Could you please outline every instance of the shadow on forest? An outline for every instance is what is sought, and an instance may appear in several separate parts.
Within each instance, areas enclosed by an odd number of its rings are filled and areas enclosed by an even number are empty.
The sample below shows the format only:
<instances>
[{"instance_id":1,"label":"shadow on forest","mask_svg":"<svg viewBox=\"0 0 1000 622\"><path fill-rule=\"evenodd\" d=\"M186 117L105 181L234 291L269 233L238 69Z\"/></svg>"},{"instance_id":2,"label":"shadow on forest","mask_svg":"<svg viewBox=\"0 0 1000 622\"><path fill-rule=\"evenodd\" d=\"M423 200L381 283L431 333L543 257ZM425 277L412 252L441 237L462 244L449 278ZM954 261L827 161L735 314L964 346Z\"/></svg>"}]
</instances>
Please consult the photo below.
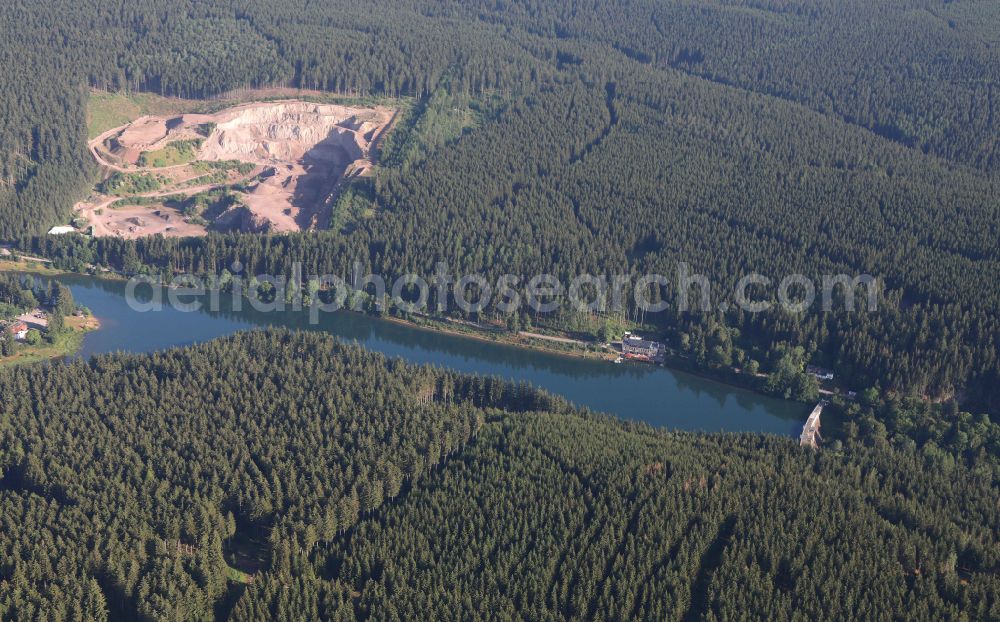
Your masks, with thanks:
<instances>
[{"instance_id":1,"label":"shadow on forest","mask_svg":"<svg viewBox=\"0 0 1000 622\"><path fill-rule=\"evenodd\" d=\"M109 622L134 622L142 620L135 602L107 571L101 571L94 577L104 596L107 607Z\"/></svg>"},{"instance_id":2,"label":"shadow on forest","mask_svg":"<svg viewBox=\"0 0 1000 622\"><path fill-rule=\"evenodd\" d=\"M344 556L351 546L351 540L363 524L374 522L385 525L386 513L390 507L405 504L410 494L419 486L435 485L438 477L443 476L444 471L453 467L460 462L470 468L473 459L468 451L478 443L478 438L472 437L464 447L447 457L428 472L419 477L417 483L410 479L404 480L398 494L394 498L385 500L377 509L363 516L345 531L326 544L327 557L319 575L325 581L342 581L355 585L354 581L341 576ZM358 583L363 584L371 579L379 580L381 576L379 569L373 569L373 576L362 577Z\"/></svg>"},{"instance_id":3,"label":"shadow on forest","mask_svg":"<svg viewBox=\"0 0 1000 622\"><path fill-rule=\"evenodd\" d=\"M223 542L222 549L224 560L230 568L252 575L269 570L271 562L271 549L268 537L271 526L252 521L244 513L233 511L236 525L235 534ZM214 616L216 620L228 620L233 610L247 588L246 584L229 579L226 594L215 603Z\"/></svg>"},{"instance_id":4,"label":"shadow on forest","mask_svg":"<svg viewBox=\"0 0 1000 622\"><path fill-rule=\"evenodd\" d=\"M77 501L69 496L63 488L58 486L40 484L29 477L23 464L19 464L0 470L4 474L0 481L0 491L20 492L38 495L44 498L54 500L62 505L77 505Z\"/></svg>"},{"instance_id":5,"label":"shadow on forest","mask_svg":"<svg viewBox=\"0 0 1000 622\"><path fill-rule=\"evenodd\" d=\"M711 543L705 550L701 558L698 570L692 585L691 592L690 605L682 620L688 622L702 619L709 605L709 590L714 572L721 564L723 554L734 532L737 518L735 515L730 515L719 527L717 532Z\"/></svg>"},{"instance_id":6,"label":"shadow on forest","mask_svg":"<svg viewBox=\"0 0 1000 622\"><path fill-rule=\"evenodd\" d=\"M226 593L223 598L216 602L213 612L214 619L218 621L224 621L229 619L236 605L245 592L247 588L245 584L229 581Z\"/></svg>"},{"instance_id":7,"label":"shadow on forest","mask_svg":"<svg viewBox=\"0 0 1000 622\"><path fill-rule=\"evenodd\" d=\"M266 570L270 567L271 550L268 538L270 527L251 521L246 515L234 513L236 524L236 530L233 536L223 542L223 555L228 565L238 570L251 574Z\"/></svg>"}]
</instances>

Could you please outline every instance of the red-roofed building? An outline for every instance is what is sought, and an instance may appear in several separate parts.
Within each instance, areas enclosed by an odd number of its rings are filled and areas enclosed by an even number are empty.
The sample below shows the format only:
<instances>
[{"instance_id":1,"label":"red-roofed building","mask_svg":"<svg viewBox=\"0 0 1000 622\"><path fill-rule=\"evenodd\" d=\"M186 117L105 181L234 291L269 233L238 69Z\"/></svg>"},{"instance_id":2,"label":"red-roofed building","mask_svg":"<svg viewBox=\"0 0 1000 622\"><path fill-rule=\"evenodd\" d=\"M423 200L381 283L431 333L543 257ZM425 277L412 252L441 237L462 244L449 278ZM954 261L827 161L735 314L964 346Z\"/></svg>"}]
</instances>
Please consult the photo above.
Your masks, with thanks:
<instances>
[{"instance_id":1,"label":"red-roofed building","mask_svg":"<svg viewBox=\"0 0 1000 622\"><path fill-rule=\"evenodd\" d=\"M26 339L29 328L27 324L21 321L17 321L7 327L8 331L13 334L15 339L19 341L23 341Z\"/></svg>"}]
</instances>

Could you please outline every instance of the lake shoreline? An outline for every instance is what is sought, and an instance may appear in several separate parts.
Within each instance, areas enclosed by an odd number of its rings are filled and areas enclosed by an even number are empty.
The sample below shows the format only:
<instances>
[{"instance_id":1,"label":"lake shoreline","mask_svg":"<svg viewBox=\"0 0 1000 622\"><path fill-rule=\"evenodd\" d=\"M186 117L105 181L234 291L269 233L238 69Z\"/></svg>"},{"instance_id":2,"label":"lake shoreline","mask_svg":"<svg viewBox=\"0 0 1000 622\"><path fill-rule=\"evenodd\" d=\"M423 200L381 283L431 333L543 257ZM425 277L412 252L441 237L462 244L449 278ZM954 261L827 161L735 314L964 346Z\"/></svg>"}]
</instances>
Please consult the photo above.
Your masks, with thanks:
<instances>
[{"instance_id":1,"label":"lake shoreline","mask_svg":"<svg viewBox=\"0 0 1000 622\"><path fill-rule=\"evenodd\" d=\"M100 330L101 326L100 319L92 314L88 316L67 316L66 321L67 332L59 335L55 343L45 343L34 346L21 344L18 351L12 356L0 359L0 369L32 364L50 362L71 357L75 355L82 349L84 337L89 333Z\"/></svg>"},{"instance_id":2,"label":"lake shoreline","mask_svg":"<svg viewBox=\"0 0 1000 622\"><path fill-rule=\"evenodd\" d=\"M805 417L806 406L683 369L642 364L616 365L610 361L618 352L570 349L570 344L525 343L502 337L503 326L477 332L457 319L455 325L418 316L399 317L358 312L320 314L319 323L308 321L308 314L288 308L283 312L264 312L242 303L242 309L229 307L230 296L222 296L223 307L216 312L205 308L192 312L165 305L160 313L143 314L127 302L123 281L70 273L59 280L72 289L75 300L101 318L105 328L89 335L77 357L88 358L111 352L151 353L206 342L238 332L273 327L327 332L340 340L411 363L441 367L481 377L500 377L516 382L523 382L561 396L582 407L661 428L700 432L747 432L795 436Z\"/></svg>"},{"instance_id":3,"label":"lake shoreline","mask_svg":"<svg viewBox=\"0 0 1000 622\"><path fill-rule=\"evenodd\" d=\"M448 325L456 325L449 320L430 317L424 317L422 322L396 316L385 315L375 317L401 325L426 331L449 335L527 350L581 359L613 361L615 357L609 352L602 352L576 348L563 349L544 346L531 338L506 332L494 331L484 327L463 324L459 326L465 326L470 330L462 330Z\"/></svg>"},{"instance_id":4,"label":"lake shoreline","mask_svg":"<svg viewBox=\"0 0 1000 622\"><path fill-rule=\"evenodd\" d=\"M607 350L595 351L578 346L561 349L540 345L539 340L468 324L460 324L470 329L465 331L445 325L455 323L449 320L425 316L422 322L396 316L384 315L374 317L400 325L412 328L531 351L577 359L613 362L618 356L617 352ZM680 355L671 354L665 363L657 364L624 360L623 364L641 365L683 373L730 387L748 391L764 397L784 400L805 405L812 403L777 396L761 390L757 381L744 382L740 377L740 372L707 369L696 364L686 363Z\"/></svg>"},{"instance_id":5,"label":"lake shoreline","mask_svg":"<svg viewBox=\"0 0 1000 622\"><path fill-rule=\"evenodd\" d=\"M363 311L342 309L349 312L367 315L406 327L530 351L584 360L613 362L617 357L617 353L597 344L589 344L575 340L566 347L554 347L542 339L513 334L508 331L496 330L470 322L461 322L445 317L418 315L416 319L389 314L373 315ZM784 399L761 390L758 382L752 380L745 382L735 376L738 372L707 369L702 366L685 361L682 357L674 352L664 364L656 365L645 363L639 364L660 367L676 372L681 372L731 387L749 391L762 396L777 399ZM0 261L0 271L14 271L54 277L66 275L83 276L111 281L125 281L125 275L111 271L99 274L73 272L40 265L37 258L18 262ZM585 345L593 345L601 350L589 350Z\"/></svg>"}]
</instances>

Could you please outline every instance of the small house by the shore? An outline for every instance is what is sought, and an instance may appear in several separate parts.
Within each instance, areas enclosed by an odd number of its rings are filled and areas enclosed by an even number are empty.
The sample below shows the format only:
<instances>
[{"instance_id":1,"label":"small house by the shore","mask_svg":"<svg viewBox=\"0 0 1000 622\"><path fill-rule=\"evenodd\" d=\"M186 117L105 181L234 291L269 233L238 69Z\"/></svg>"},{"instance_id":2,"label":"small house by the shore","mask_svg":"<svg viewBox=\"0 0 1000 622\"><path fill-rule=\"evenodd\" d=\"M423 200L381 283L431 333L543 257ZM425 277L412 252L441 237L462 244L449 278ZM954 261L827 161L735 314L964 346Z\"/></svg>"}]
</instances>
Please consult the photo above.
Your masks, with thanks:
<instances>
[{"instance_id":1,"label":"small house by the shore","mask_svg":"<svg viewBox=\"0 0 1000 622\"><path fill-rule=\"evenodd\" d=\"M28 325L21 321L10 323L5 329L12 334L17 341L22 341L26 340L29 329Z\"/></svg>"}]
</instances>

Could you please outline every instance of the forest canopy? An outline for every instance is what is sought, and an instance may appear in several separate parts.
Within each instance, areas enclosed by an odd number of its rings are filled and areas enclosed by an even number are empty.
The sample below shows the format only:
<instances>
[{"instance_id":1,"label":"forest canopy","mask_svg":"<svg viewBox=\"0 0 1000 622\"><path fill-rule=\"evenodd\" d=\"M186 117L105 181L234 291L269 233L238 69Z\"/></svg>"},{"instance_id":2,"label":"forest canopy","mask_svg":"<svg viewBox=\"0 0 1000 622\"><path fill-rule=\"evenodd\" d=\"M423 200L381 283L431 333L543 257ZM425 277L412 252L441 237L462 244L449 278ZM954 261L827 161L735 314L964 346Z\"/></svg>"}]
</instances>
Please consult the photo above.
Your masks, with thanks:
<instances>
[{"instance_id":1,"label":"forest canopy","mask_svg":"<svg viewBox=\"0 0 1000 622\"><path fill-rule=\"evenodd\" d=\"M165 276L219 274L237 264L252 274L346 274L354 263L390 278L447 263L454 272L486 275L671 274L681 261L729 291L744 274L875 274L884 286L878 312L670 312L646 323L695 365L831 368L862 395L847 410L843 445L814 452L774 436L680 434L609 420L527 386L403 364L315 334L258 331L178 350L0 370L0 618L112 620L461 619L1000 619L999 428L986 417L957 411L958 403L996 413L1000 399L1000 229L997 88L1000 84L1000 3L983 0L473 0L267 1L259 0L8 0L0 14L0 241L52 259L54 268ZM321 90L346 99L406 98L408 110L386 141L379 170L341 194L330 229L286 235L211 234L200 239L45 237L103 177L87 148L89 100L107 92L210 100L272 87ZM0 282L4 317L31 307L43 295L6 276ZM579 311L562 304L550 321L555 330L574 326ZM507 317L513 327L537 318Z\"/></svg>"},{"instance_id":2,"label":"forest canopy","mask_svg":"<svg viewBox=\"0 0 1000 622\"><path fill-rule=\"evenodd\" d=\"M80 270L93 263L127 272L217 272L236 261L264 273L287 274L294 260L321 273L344 274L355 261L390 278L406 272L428 273L442 260L459 272L488 274L672 273L684 261L728 290L744 274L874 274L886 287L878 314L739 315L733 312L659 318L655 327L671 340L690 344L684 354L706 363L724 333L722 362L740 365L769 356L781 342L803 347L809 360L834 369L849 387L961 401L974 409L994 411L1000 397L1000 322L996 313L1000 283L995 102L999 8L991 2L781 0L706 4L692 1L562 2L323 2L143 1L115 7L89 0L58 10L41 3L16 0L0 16L0 93L0 236ZM87 89L197 97L268 85L320 89L347 96L412 97L416 103L386 144L385 162L374 178L345 191L330 230L272 238L211 236L200 240L92 241L27 238L63 221L97 174L85 147Z\"/></svg>"},{"instance_id":3,"label":"forest canopy","mask_svg":"<svg viewBox=\"0 0 1000 622\"><path fill-rule=\"evenodd\" d=\"M658 431L584 412L528 387L404 364L314 333L254 332L154 355L110 355L64 365L19 368L0 373L0 522L0 616L5 619L402 620L459 617L505 619L789 619L800 611L814 619L990 619L1000 614L996 470L941 465L929 450L850 443L841 451L813 452L791 439L753 435L698 435Z\"/></svg>"}]
</instances>

